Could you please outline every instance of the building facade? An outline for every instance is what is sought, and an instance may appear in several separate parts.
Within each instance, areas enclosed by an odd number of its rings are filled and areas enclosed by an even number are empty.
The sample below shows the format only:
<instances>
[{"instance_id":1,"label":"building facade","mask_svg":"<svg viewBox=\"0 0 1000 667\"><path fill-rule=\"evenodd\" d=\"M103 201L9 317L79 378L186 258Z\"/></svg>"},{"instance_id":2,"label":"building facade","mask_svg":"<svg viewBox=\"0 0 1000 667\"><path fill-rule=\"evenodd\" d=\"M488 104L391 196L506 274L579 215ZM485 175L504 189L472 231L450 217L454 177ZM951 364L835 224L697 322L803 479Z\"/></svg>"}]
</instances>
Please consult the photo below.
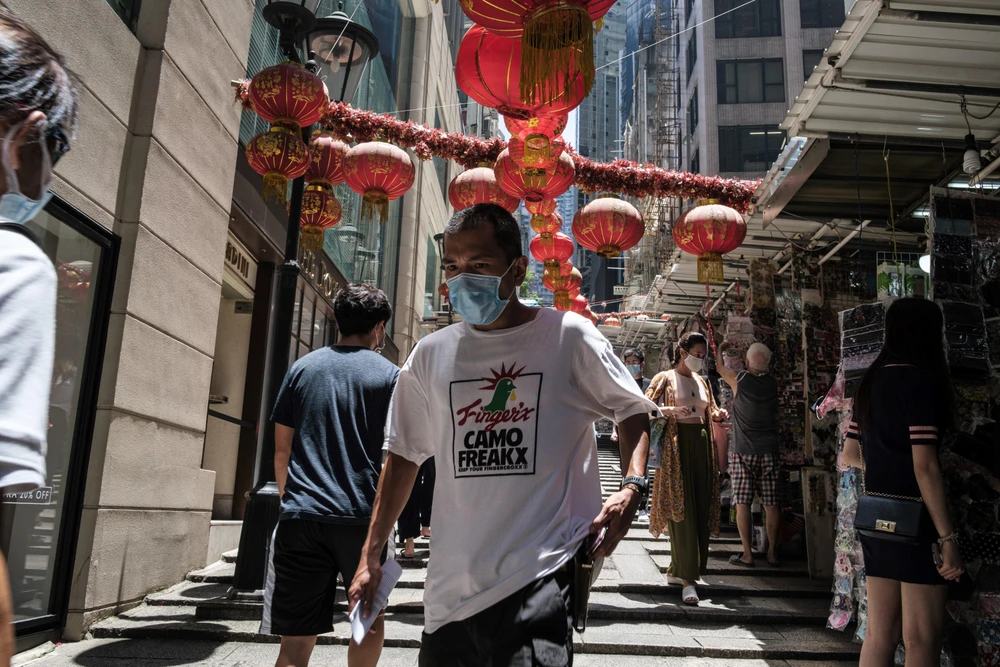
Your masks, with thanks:
<instances>
[{"instance_id":1,"label":"building facade","mask_svg":"<svg viewBox=\"0 0 1000 667\"><path fill-rule=\"evenodd\" d=\"M778 126L845 18L845 0L759 0L751 4L730 0L684 0L683 12L679 11L682 33L679 58L681 87L678 111L684 118L682 167L690 172L746 179L762 178L783 147L786 135Z\"/></svg>"},{"instance_id":2,"label":"building facade","mask_svg":"<svg viewBox=\"0 0 1000 667\"><path fill-rule=\"evenodd\" d=\"M0 0L64 55L81 86L80 126L71 150L55 169L53 201L33 225L59 272L57 359L52 396L47 487L31 498L4 498L14 514L0 539L10 565L19 648L54 637L80 638L92 623L141 602L147 593L173 584L237 544L246 491L253 486L262 430L271 410L263 399L276 267L283 262L287 211L261 198L261 178L250 169L242 152L247 139L262 130L259 119L234 104L231 83L278 61L277 36L260 15L266 0L77 0L67 21L68 2L56 0ZM331 306L336 290L351 280L375 283L389 294L395 309L385 356L401 364L417 339L439 262L432 239L449 217L446 186L459 167L443 160L417 163L416 185L392 207L385 225L360 223L357 195L339 187L345 220L326 234L323 252L302 251L289 361L338 339ZM455 1L346 0L343 11L375 32L381 49L366 70L353 104L455 132L463 129L452 71L460 11ZM337 10L336 2L324 0L314 7L322 17Z\"/></svg>"}]
</instances>

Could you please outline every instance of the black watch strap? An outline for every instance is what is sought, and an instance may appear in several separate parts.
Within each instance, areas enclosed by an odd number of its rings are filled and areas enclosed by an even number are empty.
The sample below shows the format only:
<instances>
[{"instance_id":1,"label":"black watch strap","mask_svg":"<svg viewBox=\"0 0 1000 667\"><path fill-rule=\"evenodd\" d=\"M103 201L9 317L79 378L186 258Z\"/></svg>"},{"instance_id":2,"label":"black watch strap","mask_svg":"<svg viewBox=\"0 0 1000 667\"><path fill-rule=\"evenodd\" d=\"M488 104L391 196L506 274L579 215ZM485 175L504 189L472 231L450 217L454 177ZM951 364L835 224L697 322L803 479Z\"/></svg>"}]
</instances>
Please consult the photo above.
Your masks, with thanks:
<instances>
[{"instance_id":1,"label":"black watch strap","mask_svg":"<svg viewBox=\"0 0 1000 667\"><path fill-rule=\"evenodd\" d=\"M628 476L623 479L620 488L623 489L626 485L633 484L639 487L642 496L645 497L648 492L648 482L645 477L637 476Z\"/></svg>"}]
</instances>

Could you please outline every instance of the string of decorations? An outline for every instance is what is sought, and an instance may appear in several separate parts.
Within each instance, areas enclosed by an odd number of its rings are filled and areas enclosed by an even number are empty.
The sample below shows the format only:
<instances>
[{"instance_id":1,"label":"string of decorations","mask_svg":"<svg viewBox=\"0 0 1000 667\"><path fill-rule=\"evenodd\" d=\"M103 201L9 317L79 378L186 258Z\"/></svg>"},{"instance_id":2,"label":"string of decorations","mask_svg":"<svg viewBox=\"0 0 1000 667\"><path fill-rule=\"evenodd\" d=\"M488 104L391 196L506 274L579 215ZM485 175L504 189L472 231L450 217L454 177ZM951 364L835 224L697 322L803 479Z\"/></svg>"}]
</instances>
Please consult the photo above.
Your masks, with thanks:
<instances>
[{"instance_id":1,"label":"string of decorations","mask_svg":"<svg viewBox=\"0 0 1000 667\"><path fill-rule=\"evenodd\" d=\"M751 198L758 182L731 179L674 171L621 159L608 163L600 163L580 155L567 146L565 151L571 155L575 169L574 185L587 192L613 192L635 198L656 197L680 197L688 199L715 199L740 212L747 212L751 205ZM391 115L357 109L339 102L331 102L319 122L336 138L349 143L383 140L411 150L420 160L428 160L435 156L453 161L469 169L484 163L492 165L508 145L501 138L483 139L427 127L411 121L402 121ZM247 110L251 109L247 81L235 82L237 102Z\"/></svg>"}]
</instances>

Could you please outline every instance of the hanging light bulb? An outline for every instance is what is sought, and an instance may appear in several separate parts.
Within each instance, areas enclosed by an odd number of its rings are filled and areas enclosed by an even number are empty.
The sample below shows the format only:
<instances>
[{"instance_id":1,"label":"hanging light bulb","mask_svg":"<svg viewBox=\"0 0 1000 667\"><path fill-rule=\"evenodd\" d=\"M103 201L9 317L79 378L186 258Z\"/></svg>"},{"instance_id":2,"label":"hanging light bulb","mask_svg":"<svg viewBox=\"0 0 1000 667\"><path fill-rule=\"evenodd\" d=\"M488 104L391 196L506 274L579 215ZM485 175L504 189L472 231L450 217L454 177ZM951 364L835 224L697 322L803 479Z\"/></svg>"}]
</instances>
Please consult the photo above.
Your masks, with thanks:
<instances>
[{"instance_id":1,"label":"hanging light bulb","mask_svg":"<svg viewBox=\"0 0 1000 667\"><path fill-rule=\"evenodd\" d=\"M918 262L919 267L924 273L931 274L931 254L925 254L920 256Z\"/></svg>"},{"instance_id":2,"label":"hanging light bulb","mask_svg":"<svg viewBox=\"0 0 1000 667\"><path fill-rule=\"evenodd\" d=\"M973 175L979 172L982 167L981 157L974 135L970 133L966 137L966 148L963 160L963 169L966 174Z\"/></svg>"}]
</instances>

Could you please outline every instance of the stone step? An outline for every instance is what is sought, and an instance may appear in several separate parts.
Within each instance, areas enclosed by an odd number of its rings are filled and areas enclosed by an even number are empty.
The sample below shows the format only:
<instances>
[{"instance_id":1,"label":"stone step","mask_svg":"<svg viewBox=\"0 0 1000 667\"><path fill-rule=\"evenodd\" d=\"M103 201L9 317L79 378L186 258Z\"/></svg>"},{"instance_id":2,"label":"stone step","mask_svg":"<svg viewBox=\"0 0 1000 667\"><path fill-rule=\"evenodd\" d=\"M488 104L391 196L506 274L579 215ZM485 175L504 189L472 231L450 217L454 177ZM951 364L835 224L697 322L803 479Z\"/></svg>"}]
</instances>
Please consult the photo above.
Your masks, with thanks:
<instances>
[{"instance_id":1,"label":"stone step","mask_svg":"<svg viewBox=\"0 0 1000 667\"><path fill-rule=\"evenodd\" d=\"M852 633L839 633L816 627L801 626L776 626L765 623L722 624L693 619L665 622L607 620L593 617L585 634L574 634L574 651L578 654L665 656L720 659L805 660L855 660L860 648L851 641ZM112 638L229 641L275 643L279 637L258 635L258 622L251 620L223 620L199 621L193 607L163 607L143 606L92 626L91 633L94 638ZM392 648L419 648L423 617L413 614L389 612L386 617L386 646ZM320 645L342 645L347 643L347 622L344 614L337 614L336 632L319 636Z\"/></svg>"},{"instance_id":2,"label":"stone step","mask_svg":"<svg viewBox=\"0 0 1000 667\"><path fill-rule=\"evenodd\" d=\"M178 642L160 639L126 640L114 639L92 639L61 644L45 654L38 662L38 667L61 667L71 665L120 665L126 667L137 665L208 665L236 667L272 667L277 659L279 647L275 644L260 644L241 642ZM620 655L613 658L615 667L844 667L856 665L858 661L792 661L778 660L699 658L673 658ZM414 648L389 648L382 650L378 667L414 667L418 660L418 650ZM346 665L348 647L340 645L319 645L312 652L312 663L318 665ZM575 667L608 667L608 657L598 654L579 654L574 657Z\"/></svg>"},{"instance_id":3,"label":"stone step","mask_svg":"<svg viewBox=\"0 0 1000 667\"><path fill-rule=\"evenodd\" d=\"M781 625L825 625L829 610L828 598L796 598L758 597L741 595L736 591L723 591L712 588L703 589L703 600L697 607L687 606L680 600L680 588L669 588L645 593L594 590L590 600L590 619L656 621L698 620L716 623L755 623ZM196 606L196 618L200 620L260 620L263 612L262 595L254 594L232 599L224 597L199 601ZM392 592L387 609L389 613L407 613L423 615L423 590L397 588ZM151 600L151 604L162 606L190 606L190 598L185 605L178 600L165 597ZM349 609L342 591L338 590L336 610L345 612Z\"/></svg>"},{"instance_id":4,"label":"stone step","mask_svg":"<svg viewBox=\"0 0 1000 667\"><path fill-rule=\"evenodd\" d=\"M782 562L782 566L775 568L768 566L761 560L759 567L751 568L743 567L729 563L727 558L723 559L710 556L706 574L720 575L724 574L733 577L757 577L761 576L774 577L787 577L808 578L807 562L803 561ZM662 573L666 574L672 558L667 555L651 555L652 559Z\"/></svg>"}]
</instances>

